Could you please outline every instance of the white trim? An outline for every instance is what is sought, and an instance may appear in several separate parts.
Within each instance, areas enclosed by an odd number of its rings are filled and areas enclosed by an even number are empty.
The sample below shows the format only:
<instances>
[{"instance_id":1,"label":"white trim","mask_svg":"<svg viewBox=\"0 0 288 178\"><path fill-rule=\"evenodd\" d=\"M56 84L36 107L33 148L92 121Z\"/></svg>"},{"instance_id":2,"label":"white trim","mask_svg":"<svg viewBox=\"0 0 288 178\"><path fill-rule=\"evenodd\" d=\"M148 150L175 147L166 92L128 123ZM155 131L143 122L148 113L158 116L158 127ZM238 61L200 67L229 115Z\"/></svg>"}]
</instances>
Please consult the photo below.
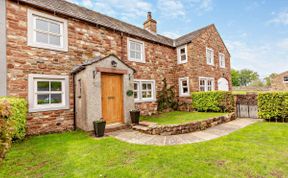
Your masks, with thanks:
<instances>
[{"instance_id":1,"label":"white trim","mask_svg":"<svg viewBox=\"0 0 288 178\"><path fill-rule=\"evenodd\" d=\"M210 65L214 66L214 50L211 48L206 47L206 62L209 66ZM211 60L211 64L208 60L208 51L211 51L212 53Z\"/></svg>"},{"instance_id":2,"label":"white trim","mask_svg":"<svg viewBox=\"0 0 288 178\"><path fill-rule=\"evenodd\" d=\"M188 62L188 56L187 45L182 45L184 46L177 47L177 64L183 64ZM183 49L185 49L185 54L186 58L183 62L181 59L181 49L185 48Z\"/></svg>"},{"instance_id":3,"label":"white trim","mask_svg":"<svg viewBox=\"0 0 288 178\"><path fill-rule=\"evenodd\" d=\"M226 66L226 61L224 53L219 53L219 64L220 68L225 68ZM221 65L222 63L221 59L222 61L221 57L222 55L224 62L223 60L223 65Z\"/></svg>"},{"instance_id":4,"label":"white trim","mask_svg":"<svg viewBox=\"0 0 288 178\"><path fill-rule=\"evenodd\" d=\"M204 80L205 82L204 86L205 88L204 90L205 92L210 90L208 90L208 82L207 84L208 80L212 80L211 92L212 91L216 90L215 89L215 79L212 77L199 77L199 82L198 83L199 87L199 91L201 91L200 88L201 87L200 84L200 80Z\"/></svg>"},{"instance_id":5,"label":"white trim","mask_svg":"<svg viewBox=\"0 0 288 178\"><path fill-rule=\"evenodd\" d=\"M39 48L50 49L50 50L63 51L67 52L68 50L68 31L67 20L50 15L40 12L29 9L28 10L27 14L28 18L28 27L27 32L28 30L27 36L28 46ZM60 26L60 46L41 43L36 42L35 32L35 21L36 17L34 16L37 16L37 18L44 19L47 21L50 21L54 23L58 23Z\"/></svg>"},{"instance_id":6,"label":"white trim","mask_svg":"<svg viewBox=\"0 0 288 178\"><path fill-rule=\"evenodd\" d=\"M128 60L131 61L143 63L147 62L145 60L145 43L142 41L131 38L127 38L127 52ZM142 44L141 45L141 60L133 58L130 57L130 41L138 43Z\"/></svg>"},{"instance_id":7,"label":"white trim","mask_svg":"<svg viewBox=\"0 0 288 178\"><path fill-rule=\"evenodd\" d=\"M138 94L138 98L133 100L136 102L134 103L150 102L155 102L156 100L156 87L155 82L156 84L155 80L151 80L139 79L134 79L134 82L139 82L138 88L139 90ZM143 100L142 95L142 83L143 83L146 82L152 83L152 97L148 99L144 98Z\"/></svg>"},{"instance_id":8,"label":"white trim","mask_svg":"<svg viewBox=\"0 0 288 178\"><path fill-rule=\"evenodd\" d=\"M7 56L6 56L7 51L6 42L7 35L6 30L6 0L0 0L0 39L0 96L6 96L7 94L7 64L6 60Z\"/></svg>"},{"instance_id":9,"label":"white trim","mask_svg":"<svg viewBox=\"0 0 288 178\"><path fill-rule=\"evenodd\" d=\"M179 89L179 96L181 97L190 96L190 86L189 77L183 77L178 79ZM188 93L183 93L183 87L182 83L183 85L182 81L187 81Z\"/></svg>"},{"instance_id":10,"label":"white trim","mask_svg":"<svg viewBox=\"0 0 288 178\"><path fill-rule=\"evenodd\" d=\"M52 75L31 74L30 74L28 76L28 92L29 108L29 112L49 111L54 110L60 110L69 109L69 104L70 106L69 99L69 78L68 76ZM62 97L62 104L52 104L40 106L36 104L35 103L36 99L35 95L36 87L35 82L37 82L37 80L45 80L49 81L54 80L63 82L62 83L62 89L61 94L63 94Z\"/></svg>"}]
</instances>

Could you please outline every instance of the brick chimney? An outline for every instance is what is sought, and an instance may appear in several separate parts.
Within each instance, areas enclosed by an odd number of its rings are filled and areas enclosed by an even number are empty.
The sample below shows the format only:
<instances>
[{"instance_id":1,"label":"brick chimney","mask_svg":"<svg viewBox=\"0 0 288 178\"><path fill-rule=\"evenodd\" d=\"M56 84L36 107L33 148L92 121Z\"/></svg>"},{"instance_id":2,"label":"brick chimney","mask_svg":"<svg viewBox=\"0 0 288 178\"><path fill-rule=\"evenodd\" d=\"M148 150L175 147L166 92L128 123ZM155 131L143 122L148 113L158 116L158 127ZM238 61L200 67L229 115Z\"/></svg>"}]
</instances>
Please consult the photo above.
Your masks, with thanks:
<instances>
[{"instance_id":1,"label":"brick chimney","mask_svg":"<svg viewBox=\"0 0 288 178\"><path fill-rule=\"evenodd\" d=\"M154 33L157 33L157 22L153 19L152 18L152 14L153 13L149 12L147 14L147 19L144 23L143 26L144 24L144 29Z\"/></svg>"}]
</instances>

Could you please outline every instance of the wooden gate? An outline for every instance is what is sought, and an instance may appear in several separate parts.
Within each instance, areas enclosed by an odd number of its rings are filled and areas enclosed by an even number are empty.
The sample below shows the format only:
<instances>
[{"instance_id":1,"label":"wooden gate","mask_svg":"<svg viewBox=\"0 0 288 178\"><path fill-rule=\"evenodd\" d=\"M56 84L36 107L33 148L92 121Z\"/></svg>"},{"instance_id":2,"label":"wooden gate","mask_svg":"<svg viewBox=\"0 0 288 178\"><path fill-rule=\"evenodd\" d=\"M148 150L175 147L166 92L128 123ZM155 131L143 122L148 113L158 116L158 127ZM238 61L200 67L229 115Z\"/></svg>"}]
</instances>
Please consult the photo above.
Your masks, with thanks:
<instances>
[{"instance_id":1,"label":"wooden gate","mask_svg":"<svg viewBox=\"0 0 288 178\"><path fill-rule=\"evenodd\" d=\"M258 118L258 112L257 99L257 95L255 94L248 94L244 95L236 95L236 103L237 117L240 118Z\"/></svg>"},{"instance_id":2,"label":"wooden gate","mask_svg":"<svg viewBox=\"0 0 288 178\"><path fill-rule=\"evenodd\" d=\"M258 106L256 105L239 104L238 104L237 105L237 116L240 118L253 118L257 119L258 117Z\"/></svg>"}]
</instances>

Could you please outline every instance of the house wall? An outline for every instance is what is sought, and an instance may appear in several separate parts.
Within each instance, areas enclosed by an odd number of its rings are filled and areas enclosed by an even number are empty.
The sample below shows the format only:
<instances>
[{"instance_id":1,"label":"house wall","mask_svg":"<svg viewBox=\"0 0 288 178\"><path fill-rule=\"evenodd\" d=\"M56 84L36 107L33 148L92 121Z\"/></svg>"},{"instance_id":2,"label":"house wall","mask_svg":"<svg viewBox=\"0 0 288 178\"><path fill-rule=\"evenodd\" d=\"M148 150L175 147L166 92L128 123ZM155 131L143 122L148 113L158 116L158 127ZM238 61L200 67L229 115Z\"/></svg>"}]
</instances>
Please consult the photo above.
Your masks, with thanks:
<instances>
[{"instance_id":1,"label":"house wall","mask_svg":"<svg viewBox=\"0 0 288 178\"><path fill-rule=\"evenodd\" d=\"M93 71L96 71L96 67L100 67L111 68L111 60L118 60L114 57L110 57L103 60L86 67L86 69L82 71L78 74L77 73L75 77L76 89L76 126L84 130L89 131L93 130L93 121L100 120L102 116L101 89L101 72L97 72L94 79L93 76ZM135 109L133 96L127 96L126 93L129 90L133 90L133 86L134 82L133 77L133 69L129 68L124 64L118 61L117 69L127 70L128 74L123 74L123 93L124 123L130 123L130 115L129 111ZM80 89L79 90L79 85L78 81L80 78L82 83L81 85L82 89L81 90L81 98L78 98ZM129 75L131 76L129 80Z\"/></svg>"},{"instance_id":2,"label":"house wall","mask_svg":"<svg viewBox=\"0 0 288 178\"><path fill-rule=\"evenodd\" d=\"M98 26L67 17L62 17L68 20L68 41L69 47L68 52L63 52L44 49L31 47L27 45L27 12L28 6L9 0L7 3L7 41L8 95L22 97L28 99L28 74L66 75L70 75L71 70L74 66L99 55L103 57L113 53L136 70L135 79L152 79L156 81L156 90L159 91L162 87L162 79L166 77L169 85L175 84L175 78L174 74L176 62L176 52L173 48L154 43L141 39L145 44L145 49L146 63L139 63L128 61L127 56L127 34L123 34ZM72 129L74 116L73 109L74 104L73 102L74 94L72 77L71 75L69 84L70 90L70 108L66 110L61 110L29 113L27 123L28 134L34 134L56 132ZM142 114L150 114L156 112L157 106L156 102L150 102L148 103L138 103L134 106L142 110Z\"/></svg>"},{"instance_id":3,"label":"house wall","mask_svg":"<svg viewBox=\"0 0 288 178\"><path fill-rule=\"evenodd\" d=\"M184 64L177 65L177 72L176 74L177 78L189 77L190 91L191 92L199 91L199 77L209 77L214 78L214 90L218 90L218 86L217 80L223 77L228 80L229 84L229 90L232 90L232 85L230 72L231 68L230 59L230 55L223 42L215 27L216 26L211 26L197 38L187 45L188 62ZM214 65L212 66L207 64L206 57L206 47L214 49ZM225 68L221 68L219 62L219 52L224 53L225 57ZM179 97L180 101L185 102L191 103L191 97ZM179 86L177 82L177 89Z\"/></svg>"},{"instance_id":4,"label":"house wall","mask_svg":"<svg viewBox=\"0 0 288 178\"><path fill-rule=\"evenodd\" d=\"M281 91L287 91L288 89L288 83L284 83L284 77L287 76L288 78L288 71L283 73L282 73L278 75L271 80L271 86L272 90Z\"/></svg>"}]
</instances>

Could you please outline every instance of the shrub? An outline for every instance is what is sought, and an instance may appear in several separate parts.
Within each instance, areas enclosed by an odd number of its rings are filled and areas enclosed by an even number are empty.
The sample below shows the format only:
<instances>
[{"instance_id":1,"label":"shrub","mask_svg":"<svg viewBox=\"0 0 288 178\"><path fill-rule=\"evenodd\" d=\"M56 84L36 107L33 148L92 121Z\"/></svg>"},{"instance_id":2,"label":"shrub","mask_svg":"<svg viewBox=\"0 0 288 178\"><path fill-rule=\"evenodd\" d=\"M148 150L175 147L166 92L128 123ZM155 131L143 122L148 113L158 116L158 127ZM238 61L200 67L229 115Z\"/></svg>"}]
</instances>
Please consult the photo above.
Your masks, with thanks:
<instances>
[{"instance_id":1,"label":"shrub","mask_svg":"<svg viewBox=\"0 0 288 178\"><path fill-rule=\"evenodd\" d=\"M266 92L264 93L259 93L258 98L258 114L259 118L266 119L271 119L275 120L286 119L287 122L288 114L288 92Z\"/></svg>"},{"instance_id":2,"label":"shrub","mask_svg":"<svg viewBox=\"0 0 288 178\"><path fill-rule=\"evenodd\" d=\"M25 100L24 99L12 98L13 97L6 98L2 97L1 99L0 97L0 161L2 160L6 152L10 147L13 139L14 140L19 139L23 139L25 135L26 116L27 112L27 104Z\"/></svg>"},{"instance_id":3,"label":"shrub","mask_svg":"<svg viewBox=\"0 0 288 178\"><path fill-rule=\"evenodd\" d=\"M193 108L200 112L230 112L234 111L234 98L231 92L221 91L211 91L209 92L196 92L192 93L192 104Z\"/></svg>"}]
</instances>

